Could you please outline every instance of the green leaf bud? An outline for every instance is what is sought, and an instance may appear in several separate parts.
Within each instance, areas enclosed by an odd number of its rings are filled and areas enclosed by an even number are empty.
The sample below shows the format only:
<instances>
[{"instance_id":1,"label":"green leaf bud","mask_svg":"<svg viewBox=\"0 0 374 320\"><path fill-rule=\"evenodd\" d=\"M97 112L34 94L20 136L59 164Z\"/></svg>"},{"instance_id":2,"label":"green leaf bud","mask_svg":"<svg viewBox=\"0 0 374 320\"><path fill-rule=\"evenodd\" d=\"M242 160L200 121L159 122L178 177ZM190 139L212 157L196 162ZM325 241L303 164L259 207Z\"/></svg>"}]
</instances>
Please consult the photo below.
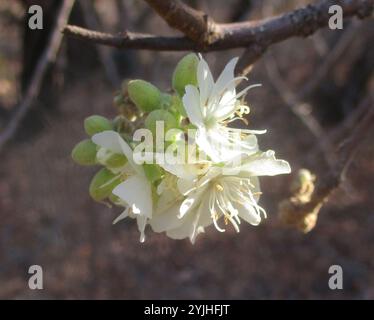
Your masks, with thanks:
<instances>
[{"instance_id":1,"label":"green leaf bud","mask_svg":"<svg viewBox=\"0 0 374 320\"><path fill-rule=\"evenodd\" d=\"M96 160L97 146L91 140L87 139L85 139L77 144L73 149L71 153L71 156L75 162L81 165L92 165L96 164Z\"/></svg>"},{"instance_id":2,"label":"green leaf bud","mask_svg":"<svg viewBox=\"0 0 374 320\"><path fill-rule=\"evenodd\" d=\"M119 168L123 166L127 163L127 158L122 154L114 153L104 148L100 148L96 155L97 162L109 168Z\"/></svg>"},{"instance_id":3,"label":"green leaf bud","mask_svg":"<svg viewBox=\"0 0 374 320\"><path fill-rule=\"evenodd\" d=\"M106 168L102 168L101 170L97 172L91 181L89 188L89 193L92 198L96 201L100 201L106 198L111 194L113 189L122 181L119 176L114 174Z\"/></svg>"},{"instance_id":4,"label":"green leaf bud","mask_svg":"<svg viewBox=\"0 0 374 320\"><path fill-rule=\"evenodd\" d=\"M92 115L84 120L84 126L86 133L90 136L91 136L97 133L108 130L112 130L113 128L111 121L110 121L104 117L97 115Z\"/></svg>"},{"instance_id":5,"label":"green leaf bud","mask_svg":"<svg viewBox=\"0 0 374 320\"><path fill-rule=\"evenodd\" d=\"M155 136L156 132L156 121L163 121L164 123L164 131L165 133L169 130L178 126L177 120L175 118L171 113L165 110L155 110L150 113L145 120L145 127L151 131L154 136Z\"/></svg>"},{"instance_id":6,"label":"green leaf bud","mask_svg":"<svg viewBox=\"0 0 374 320\"><path fill-rule=\"evenodd\" d=\"M139 109L145 112L150 112L160 107L161 101L161 93L157 87L150 83L142 80L133 80L128 83L128 93L130 98L135 104Z\"/></svg>"},{"instance_id":7,"label":"green leaf bud","mask_svg":"<svg viewBox=\"0 0 374 320\"><path fill-rule=\"evenodd\" d=\"M172 97L172 110L176 110L174 111L178 113L182 116L185 117L187 117L187 115L184 107L183 104L182 99L178 96L176 95Z\"/></svg>"},{"instance_id":8,"label":"green leaf bud","mask_svg":"<svg viewBox=\"0 0 374 320\"><path fill-rule=\"evenodd\" d=\"M183 96L185 92L185 88L188 84L197 86L197 68L199 60L195 53L190 53L181 59L178 63L174 71L172 79L172 86L177 93L181 96Z\"/></svg>"}]
</instances>

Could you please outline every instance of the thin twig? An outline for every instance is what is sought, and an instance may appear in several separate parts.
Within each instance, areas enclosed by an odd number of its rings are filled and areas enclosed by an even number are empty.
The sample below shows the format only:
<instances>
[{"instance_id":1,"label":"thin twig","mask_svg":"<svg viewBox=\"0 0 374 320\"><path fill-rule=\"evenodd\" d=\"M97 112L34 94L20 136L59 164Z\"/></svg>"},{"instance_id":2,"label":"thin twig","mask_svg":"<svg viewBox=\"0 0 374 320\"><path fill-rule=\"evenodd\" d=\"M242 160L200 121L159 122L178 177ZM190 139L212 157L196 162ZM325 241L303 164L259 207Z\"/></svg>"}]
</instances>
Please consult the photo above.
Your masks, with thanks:
<instances>
[{"instance_id":1,"label":"thin twig","mask_svg":"<svg viewBox=\"0 0 374 320\"><path fill-rule=\"evenodd\" d=\"M331 5L340 5L343 10L343 17L346 18L356 15L361 18L370 15L373 9L374 0L362 1L321 1L316 4L312 4L305 7L277 17L272 19L270 24L261 31L257 33L256 40L249 44L242 56L238 64L238 69L240 74L245 75L247 71L267 49L271 45L293 36L308 36L312 34L317 30L326 25L330 17L328 10ZM277 35L272 35L273 31Z\"/></svg>"},{"instance_id":2,"label":"thin twig","mask_svg":"<svg viewBox=\"0 0 374 320\"><path fill-rule=\"evenodd\" d=\"M117 68L113 59L111 56L111 52L110 48L106 47L98 46L97 44L96 48L103 67L108 79L114 87L118 87L121 82L120 76L117 71ZM83 15L87 26L90 28L100 28L101 24L96 14L94 3L91 1L81 1L80 4L83 11Z\"/></svg>"},{"instance_id":3,"label":"thin twig","mask_svg":"<svg viewBox=\"0 0 374 320\"><path fill-rule=\"evenodd\" d=\"M331 70L336 64L336 63L342 56L348 48L357 34L359 28L359 24L355 21L353 21L352 25L340 38L337 43L334 47L327 55L323 60L322 64L316 70L311 78L298 93L298 98L303 100L312 93L321 83L323 79Z\"/></svg>"},{"instance_id":4,"label":"thin twig","mask_svg":"<svg viewBox=\"0 0 374 320\"><path fill-rule=\"evenodd\" d=\"M340 144L340 148L337 152L337 161L335 166L335 170L321 177L320 181L317 185L316 190L310 202L306 204L306 208L310 208L323 201L325 201L332 191L336 189L345 178L345 174L348 168L362 143L368 135L370 127L373 123L374 119L374 107L371 101L366 113L347 138Z\"/></svg>"},{"instance_id":5,"label":"thin twig","mask_svg":"<svg viewBox=\"0 0 374 320\"><path fill-rule=\"evenodd\" d=\"M315 4L311 4L305 7L268 19L263 19L258 21L254 21L224 24L214 23L214 35L213 39L205 36L203 40L194 42L189 37L167 37L144 34L126 32L122 34L116 35L99 32L86 29L75 26L66 26L63 31L67 35L92 42L119 48L178 51L187 51L191 50L207 52L241 47L251 51L254 48L264 48L263 51L273 44L295 36L301 36L305 37L312 34L317 30L327 25L330 15L327 10L331 5L336 4L340 5L343 10L345 18L356 16L363 18L370 16L373 10L374 0L339 0L341 1L322 0ZM178 23L183 24L186 17L191 18L191 15L185 17L181 13ZM178 26L179 30L184 30L185 26ZM249 60L248 64L252 64Z\"/></svg>"},{"instance_id":6,"label":"thin twig","mask_svg":"<svg viewBox=\"0 0 374 320\"><path fill-rule=\"evenodd\" d=\"M75 0L64 0L62 3L57 16L56 23L52 31L48 42L36 66L34 73L28 86L24 97L4 130L0 132L0 151L8 141L12 138L18 127L30 108L34 99L36 98L40 90L44 76L48 67L51 62L55 61L61 42L63 36L60 31L62 27L66 24Z\"/></svg>"},{"instance_id":7,"label":"thin twig","mask_svg":"<svg viewBox=\"0 0 374 320\"><path fill-rule=\"evenodd\" d=\"M331 146L325 138L326 134L316 118L311 113L308 109L311 109L309 105L304 102L296 95L292 92L286 83L282 78L275 60L270 54L265 61L265 66L272 84L283 101L289 108L300 120L316 139L318 145L322 150L327 162L332 167L335 161Z\"/></svg>"},{"instance_id":8,"label":"thin twig","mask_svg":"<svg viewBox=\"0 0 374 320\"><path fill-rule=\"evenodd\" d=\"M265 62L265 66L273 85L284 102L309 130L317 140L317 144L322 150L327 162L331 166L335 164L334 154L331 152L332 148L330 141L327 137L326 133L317 120L307 109L311 109L305 101L307 97L312 93L321 82L326 75L332 68L343 54L357 33L358 25L353 22L353 26L342 35L338 42L324 60L320 67L313 73L313 77L299 90L297 94L294 94L282 78L275 60L272 56L268 56Z\"/></svg>"}]
</instances>

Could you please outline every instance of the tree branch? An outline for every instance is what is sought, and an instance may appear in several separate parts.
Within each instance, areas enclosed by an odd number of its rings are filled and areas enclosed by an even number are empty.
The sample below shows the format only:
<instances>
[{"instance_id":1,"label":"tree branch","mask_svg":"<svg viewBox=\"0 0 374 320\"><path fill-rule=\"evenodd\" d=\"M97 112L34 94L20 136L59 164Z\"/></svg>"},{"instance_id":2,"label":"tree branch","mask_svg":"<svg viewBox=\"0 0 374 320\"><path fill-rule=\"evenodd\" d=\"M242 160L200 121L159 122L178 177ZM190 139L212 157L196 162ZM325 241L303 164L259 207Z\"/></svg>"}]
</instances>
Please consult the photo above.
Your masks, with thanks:
<instances>
[{"instance_id":1,"label":"tree branch","mask_svg":"<svg viewBox=\"0 0 374 320\"><path fill-rule=\"evenodd\" d=\"M28 86L24 97L6 127L0 133L0 151L5 144L9 141L16 131L21 122L31 106L33 101L37 96L40 90L45 73L50 63L55 60L58 51L62 40L61 28L66 24L75 0L64 0L62 3L57 16L56 23L48 42L37 64L33 75Z\"/></svg>"},{"instance_id":2,"label":"tree branch","mask_svg":"<svg viewBox=\"0 0 374 320\"><path fill-rule=\"evenodd\" d=\"M360 18L368 17L373 11L374 0L322 0L315 4L311 4L307 6L272 18L255 21L225 24L214 24L214 38L205 37L198 39L193 15L180 10L174 11L173 21L180 24L173 26L183 31L190 37L167 37L127 32L117 35L98 32L74 26L66 26L63 31L67 35L92 42L127 49L142 49L162 51L188 51L192 50L204 52L244 47L249 51L255 51L254 57L246 61L247 65L253 63L253 59L257 59L270 45L295 36L306 36L310 35L320 28L326 26L330 17L327 9L335 3L342 7L345 18L356 16ZM168 3L171 1L156 1L146 0L153 3ZM188 31L184 21L195 31ZM184 9L189 8L188 10L195 10L183 5ZM192 42L192 38L198 40ZM170 15L167 19L171 20Z\"/></svg>"},{"instance_id":3,"label":"tree branch","mask_svg":"<svg viewBox=\"0 0 374 320\"><path fill-rule=\"evenodd\" d=\"M141 49L159 51L186 51L195 50L196 46L193 41L185 37L167 37L151 35L152 34L137 33L125 31L124 33L116 35L92 30L72 25L68 25L63 29L63 33L68 36L94 43L105 45L118 48L135 49Z\"/></svg>"},{"instance_id":4,"label":"tree branch","mask_svg":"<svg viewBox=\"0 0 374 320\"><path fill-rule=\"evenodd\" d=\"M207 45L213 42L218 32L218 28L214 21L206 14L204 12L196 10L178 0L145 0L168 24L171 27L183 32L187 37L195 42Z\"/></svg>"}]
</instances>

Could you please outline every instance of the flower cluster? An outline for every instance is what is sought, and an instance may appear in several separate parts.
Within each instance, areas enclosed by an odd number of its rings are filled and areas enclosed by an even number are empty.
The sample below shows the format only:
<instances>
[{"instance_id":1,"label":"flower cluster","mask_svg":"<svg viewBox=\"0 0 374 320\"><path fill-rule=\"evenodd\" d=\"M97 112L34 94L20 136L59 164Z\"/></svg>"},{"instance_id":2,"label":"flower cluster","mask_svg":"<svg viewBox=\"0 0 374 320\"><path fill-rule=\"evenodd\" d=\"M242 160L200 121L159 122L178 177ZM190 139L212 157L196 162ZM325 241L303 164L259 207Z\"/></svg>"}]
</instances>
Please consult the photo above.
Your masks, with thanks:
<instances>
[{"instance_id":1,"label":"flower cluster","mask_svg":"<svg viewBox=\"0 0 374 320\"><path fill-rule=\"evenodd\" d=\"M231 59L215 82L205 59L195 54L189 54L178 63L172 78L173 94L163 93L153 85L142 80L133 80L128 82L125 89L116 100L129 102L126 113L131 105L136 107L136 116L118 117L112 121L100 116L91 116L85 120L85 129L90 138L81 142L73 149L72 158L81 165L98 164L104 166L94 177L89 188L91 197L97 201L108 202L124 208L123 212L115 219L115 223L127 217L136 219L141 236L140 241L145 241L145 229L148 224L154 232L165 232L168 237L175 239L189 238L193 244L198 234L212 224L220 232L225 232L225 226L231 224L239 233L239 226L243 220L252 225L258 225L267 213L258 203L261 192L258 177L290 173L289 162L276 159L273 151L259 151L256 135L266 131L231 128L229 124L237 119L246 122L245 115L249 114L249 108L244 102L243 97L252 85L237 93L236 84L244 77L234 77L234 70L238 58Z\"/></svg>"}]
</instances>

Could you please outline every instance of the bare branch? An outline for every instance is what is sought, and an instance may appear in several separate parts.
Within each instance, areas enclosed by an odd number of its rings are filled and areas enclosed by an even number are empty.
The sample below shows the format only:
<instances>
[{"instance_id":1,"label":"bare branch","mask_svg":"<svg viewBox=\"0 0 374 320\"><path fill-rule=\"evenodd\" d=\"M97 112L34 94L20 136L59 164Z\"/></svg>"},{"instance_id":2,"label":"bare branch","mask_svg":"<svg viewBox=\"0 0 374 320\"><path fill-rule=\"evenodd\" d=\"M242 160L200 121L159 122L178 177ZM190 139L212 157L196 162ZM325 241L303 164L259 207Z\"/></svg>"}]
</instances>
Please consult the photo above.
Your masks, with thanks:
<instances>
[{"instance_id":1,"label":"bare branch","mask_svg":"<svg viewBox=\"0 0 374 320\"><path fill-rule=\"evenodd\" d=\"M210 17L203 12L194 9L190 7L178 0L145 0L168 24L171 27L183 32L187 37L196 42L206 45L212 43L215 39L218 27Z\"/></svg>"},{"instance_id":2,"label":"bare branch","mask_svg":"<svg viewBox=\"0 0 374 320\"><path fill-rule=\"evenodd\" d=\"M48 66L56 57L63 37L60 31L62 27L66 24L72 8L74 4L75 0L64 0L62 3L58 13L56 23L46 46L37 64L32 78L28 86L24 97L20 104L4 130L0 132L0 151L5 144L9 141L16 131L21 122L31 106L32 102L37 96L40 90L43 79Z\"/></svg>"},{"instance_id":3,"label":"bare branch","mask_svg":"<svg viewBox=\"0 0 374 320\"><path fill-rule=\"evenodd\" d=\"M114 61L111 56L111 48L99 46L96 46L99 57L108 79L113 87L117 87L122 82L119 75ZM95 10L94 3L91 1L82 1L80 3L83 13L84 18L86 25L92 28L98 28L101 26L101 22L98 17Z\"/></svg>"},{"instance_id":4,"label":"bare branch","mask_svg":"<svg viewBox=\"0 0 374 320\"><path fill-rule=\"evenodd\" d=\"M192 50L205 52L237 48L243 47L250 51L256 51L260 54L254 54L252 59L256 59L271 45L291 37L298 36L306 36L310 35L320 28L326 26L330 17L328 9L331 5L336 4L340 5L343 10L345 18L356 16L360 18L364 18L370 16L373 10L374 0L341 0L339 1L323 0L315 4L311 4L305 7L272 18L255 21L225 24L214 24L214 39L205 37L203 42L193 41L186 37L165 37L146 34L142 34L126 32L119 35L113 35L85 29L74 26L66 26L63 32L67 35L74 36L81 39L106 45L113 46L118 48L179 51L188 51ZM191 15L185 17L181 12L183 11L178 11L182 21L187 18L192 20ZM253 60L249 59L247 65L253 64ZM190 20L186 20L190 24L194 24ZM180 30L186 28L178 26ZM195 33L192 38L198 37ZM158 3L165 2L160 0Z\"/></svg>"},{"instance_id":5,"label":"bare branch","mask_svg":"<svg viewBox=\"0 0 374 320\"><path fill-rule=\"evenodd\" d=\"M302 124L311 132L315 139L317 144L323 152L327 163L332 167L336 159L331 151L332 149L329 140L325 139L326 134L324 129L323 129L318 121L308 109L311 109L311 106L305 102L302 97L293 93L281 76L279 70L278 66L274 58L270 55L265 58L265 65L270 80L278 94L294 115L298 117Z\"/></svg>"},{"instance_id":6,"label":"bare branch","mask_svg":"<svg viewBox=\"0 0 374 320\"><path fill-rule=\"evenodd\" d=\"M185 37L166 37L140 33L126 32L117 35L91 30L77 26L69 25L63 29L63 33L68 36L70 36L93 43L101 44L118 48L135 49L142 49L160 51L185 51L194 50L196 46L193 41Z\"/></svg>"}]
</instances>

